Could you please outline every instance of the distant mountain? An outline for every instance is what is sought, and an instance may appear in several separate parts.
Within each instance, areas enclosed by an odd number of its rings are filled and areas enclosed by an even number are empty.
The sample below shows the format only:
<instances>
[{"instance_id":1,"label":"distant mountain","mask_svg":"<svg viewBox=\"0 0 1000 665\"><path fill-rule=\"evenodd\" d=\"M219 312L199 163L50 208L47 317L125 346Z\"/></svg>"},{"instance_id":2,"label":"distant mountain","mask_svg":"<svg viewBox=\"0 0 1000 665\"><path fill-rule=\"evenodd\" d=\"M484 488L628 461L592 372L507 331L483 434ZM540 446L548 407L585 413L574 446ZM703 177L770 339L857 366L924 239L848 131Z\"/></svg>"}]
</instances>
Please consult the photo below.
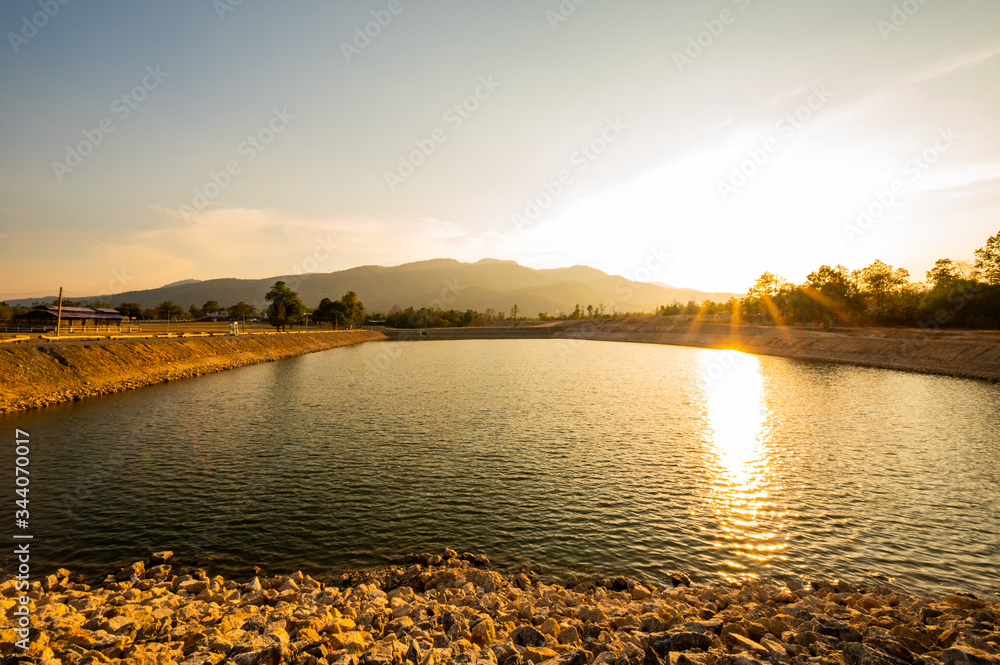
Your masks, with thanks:
<instances>
[{"instance_id":1,"label":"distant mountain","mask_svg":"<svg viewBox=\"0 0 1000 665\"><path fill-rule=\"evenodd\" d=\"M363 266L337 272L278 276L254 280L238 279L186 280L154 289L80 298L75 300L104 300L116 305L125 302L136 302L150 308L168 299L185 308L215 300L227 306L244 300L262 310L267 304L262 297L277 280L285 281L309 307L315 307L322 298L338 299L349 290L355 290L369 312L385 312L397 305L402 308L432 306L445 309L509 311L515 303L527 317L543 312L551 315L572 312L577 303L582 307L604 305L606 311L649 311L675 301L726 300L734 294L705 292L635 282L585 266L538 270L522 266L513 261L486 259L473 263L464 263L451 259L435 259L391 267Z\"/></svg>"},{"instance_id":2,"label":"distant mountain","mask_svg":"<svg viewBox=\"0 0 1000 665\"><path fill-rule=\"evenodd\" d=\"M159 288L167 288L176 286L180 286L198 283L202 280L190 279L182 280L170 283Z\"/></svg>"}]
</instances>

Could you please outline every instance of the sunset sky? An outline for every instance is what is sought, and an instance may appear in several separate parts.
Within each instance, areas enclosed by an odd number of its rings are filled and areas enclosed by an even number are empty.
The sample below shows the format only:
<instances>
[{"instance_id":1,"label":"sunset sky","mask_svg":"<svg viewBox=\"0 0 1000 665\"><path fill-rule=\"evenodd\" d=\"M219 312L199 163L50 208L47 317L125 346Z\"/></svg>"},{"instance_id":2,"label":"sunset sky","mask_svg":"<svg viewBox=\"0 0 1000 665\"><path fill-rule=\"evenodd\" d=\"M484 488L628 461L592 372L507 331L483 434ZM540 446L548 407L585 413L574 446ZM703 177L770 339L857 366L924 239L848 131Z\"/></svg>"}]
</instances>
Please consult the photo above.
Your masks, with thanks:
<instances>
[{"instance_id":1,"label":"sunset sky","mask_svg":"<svg viewBox=\"0 0 1000 665\"><path fill-rule=\"evenodd\" d=\"M967 260L1000 226L1000 3L857 0L822 2L738 0L693 3L592 0L397 0L267 3L256 0L173 0L165 2L10 0L0 5L0 299L52 295L62 285L71 297L151 288L182 279L254 278L446 257L472 262L490 256L540 268L585 264L612 273L696 289L743 292L764 269L798 282L823 263L858 268L878 258L921 278L939 257Z\"/></svg>"}]
</instances>

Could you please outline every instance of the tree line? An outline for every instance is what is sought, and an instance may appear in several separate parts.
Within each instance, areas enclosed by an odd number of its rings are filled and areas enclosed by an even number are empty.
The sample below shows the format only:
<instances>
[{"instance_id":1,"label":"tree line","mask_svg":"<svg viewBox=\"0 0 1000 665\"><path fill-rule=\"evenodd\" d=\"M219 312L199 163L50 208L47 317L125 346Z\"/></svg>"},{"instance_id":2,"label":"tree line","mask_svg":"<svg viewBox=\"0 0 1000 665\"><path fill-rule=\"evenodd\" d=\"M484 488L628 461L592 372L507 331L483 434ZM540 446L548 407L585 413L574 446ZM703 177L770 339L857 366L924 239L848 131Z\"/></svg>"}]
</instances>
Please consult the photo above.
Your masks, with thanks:
<instances>
[{"instance_id":1,"label":"tree line","mask_svg":"<svg viewBox=\"0 0 1000 665\"><path fill-rule=\"evenodd\" d=\"M214 299L185 309L169 299L150 309L129 301L113 308L122 315L137 320L189 320L224 312L231 318L262 318L278 328L310 323L352 328L374 321L397 328L480 326L495 322L566 320L686 315L750 323L841 325L885 325L935 327L1000 328L1000 231L974 252L975 262L939 258L922 283L912 281L909 272L877 260L864 268L851 270L841 265L823 265L807 276L805 282L796 285L770 272L763 272L743 298L732 298L726 302L703 301L660 305L653 313L608 311L603 303L576 306L572 312L550 316L546 311L527 317L516 304L508 311L488 309L483 312L395 306L386 313L367 313L356 292L349 291L336 301L326 297L311 311L283 281L276 282L263 298L269 304L263 313L244 301L223 308ZM0 303L0 323L31 310ZM103 301L80 302L64 299L63 306L112 307Z\"/></svg>"}]
</instances>

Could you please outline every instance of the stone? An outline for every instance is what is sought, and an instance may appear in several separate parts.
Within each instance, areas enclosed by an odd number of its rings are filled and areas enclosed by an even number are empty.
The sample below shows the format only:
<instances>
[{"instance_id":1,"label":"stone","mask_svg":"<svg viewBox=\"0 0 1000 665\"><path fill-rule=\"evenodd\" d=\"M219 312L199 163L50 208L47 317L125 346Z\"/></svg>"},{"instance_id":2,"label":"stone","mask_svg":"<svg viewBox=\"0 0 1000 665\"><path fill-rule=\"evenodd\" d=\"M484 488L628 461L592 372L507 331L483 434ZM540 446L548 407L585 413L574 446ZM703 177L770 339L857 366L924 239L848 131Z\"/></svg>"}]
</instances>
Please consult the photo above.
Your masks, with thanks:
<instances>
[{"instance_id":1,"label":"stone","mask_svg":"<svg viewBox=\"0 0 1000 665\"><path fill-rule=\"evenodd\" d=\"M748 638L736 633L729 633L724 637L724 641L732 650L740 652L749 652L754 655L760 657L767 657L771 655L769 650L761 644Z\"/></svg>"},{"instance_id":2,"label":"stone","mask_svg":"<svg viewBox=\"0 0 1000 665\"><path fill-rule=\"evenodd\" d=\"M859 631L849 624L843 621L829 617L820 615L815 617L815 621L817 625L817 631L821 634L830 636L845 642L861 642L861 635Z\"/></svg>"},{"instance_id":3,"label":"stone","mask_svg":"<svg viewBox=\"0 0 1000 665\"><path fill-rule=\"evenodd\" d=\"M575 626L570 625L562 628L556 636L557 640L560 644L568 644L577 645L582 643L582 642L579 632Z\"/></svg>"},{"instance_id":4,"label":"stone","mask_svg":"<svg viewBox=\"0 0 1000 665\"><path fill-rule=\"evenodd\" d=\"M688 651L694 649L708 650L712 644L713 640L711 636L703 632L683 631L670 634L670 641L669 643L671 651Z\"/></svg>"},{"instance_id":5,"label":"stone","mask_svg":"<svg viewBox=\"0 0 1000 665\"><path fill-rule=\"evenodd\" d=\"M273 645L268 647L248 652L238 654L228 659L235 665L277 665L282 660L282 649L280 645Z\"/></svg>"},{"instance_id":6,"label":"stone","mask_svg":"<svg viewBox=\"0 0 1000 665\"><path fill-rule=\"evenodd\" d=\"M150 555L150 566L153 567L165 564L171 559L174 553L168 550L155 552Z\"/></svg>"},{"instance_id":7,"label":"stone","mask_svg":"<svg viewBox=\"0 0 1000 665\"><path fill-rule=\"evenodd\" d=\"M942 662L946 665L1000 665L1000 658L978 649L962 645L956 645L943 651L942 656Z\"/></svg>"},{"instance_id":8,"label":"stone","mask_svg":"<svg viewBox=\"0 0 1000 665\"><path fill-rule=\"evenodd\" d=\"M134 581L142 577L145 572L145 563L140 561L120 569L115 575L115 579L119 582Z\"/></svg>"},{"instance_id":9,"label":"stone","mask_svg":"<svg viewBox=\"0 0 1000 665\"><path fill-rule=\"evenodd\" d=\"M511 631L509 637L510 641L516 646L525 647L539 647L544 646L547 642L544 635L532 626L521 626Z\"/></svg>"},{"instance_id":10,"label":"stone","mask_svg":"<svg viewBox=\"0 0 1000 665\"><path fill-rule=\"evenodd\" d=\"M481 647L487 646L496 640L495 624L490 616L484 616L470 628L470 641L475 644Z\"/></svg>"},{"instance_id":11,"label":"stone","mask_svg":"<svg viewBox=\"0 0 1000 665\"><path fill-rule=\"evenodd\" d=\"M553 637L557 637L561 628L558 622L551 617L547 617L538 628L539 632Z\"/></svg>"},{"instance_id":12,"label":"stone","mask_svg":"<svg viewBox=\"0 0 1000 665\"><path fill-rule=\"evenodd\" d=\"M523 656L525 661L536 664L556 658L560 655L555 651L553 649L542 646L536 647L532 646L524 648Z\"/></svg>"},{"instance_id":13,"label":"stone","mask_svg":"<svg viewBox=\"0 0 1000 665\"><path fill-rule=\"evenodd\" d=\"M843 647L842 654L846 665L902 665L907 662L896 658L874 647L857 642L850 642Z\"/></svg>"}]
</instances>

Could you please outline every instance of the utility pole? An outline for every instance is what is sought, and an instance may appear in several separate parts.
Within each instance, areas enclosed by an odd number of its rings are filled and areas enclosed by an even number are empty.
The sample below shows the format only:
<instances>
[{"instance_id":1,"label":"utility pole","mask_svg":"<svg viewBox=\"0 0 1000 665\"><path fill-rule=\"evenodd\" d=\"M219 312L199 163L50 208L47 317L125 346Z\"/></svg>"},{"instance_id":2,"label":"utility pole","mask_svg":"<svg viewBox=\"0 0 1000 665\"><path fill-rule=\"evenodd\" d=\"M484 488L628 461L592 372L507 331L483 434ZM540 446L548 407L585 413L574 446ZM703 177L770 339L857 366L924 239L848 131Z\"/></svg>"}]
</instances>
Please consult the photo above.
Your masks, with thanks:
<instances>
[{"instance_id":1,"label":"utility pole","mask_svg":"<svg viewBox=\"0 0 1000 665\"><path fill-rule=\"evenodd\" d=\"M61 334L61 317L62 311L63 291L63 287L60 287L58 304L57 325L56 335L58 338Z\"/></svg>"}]
</instances>

